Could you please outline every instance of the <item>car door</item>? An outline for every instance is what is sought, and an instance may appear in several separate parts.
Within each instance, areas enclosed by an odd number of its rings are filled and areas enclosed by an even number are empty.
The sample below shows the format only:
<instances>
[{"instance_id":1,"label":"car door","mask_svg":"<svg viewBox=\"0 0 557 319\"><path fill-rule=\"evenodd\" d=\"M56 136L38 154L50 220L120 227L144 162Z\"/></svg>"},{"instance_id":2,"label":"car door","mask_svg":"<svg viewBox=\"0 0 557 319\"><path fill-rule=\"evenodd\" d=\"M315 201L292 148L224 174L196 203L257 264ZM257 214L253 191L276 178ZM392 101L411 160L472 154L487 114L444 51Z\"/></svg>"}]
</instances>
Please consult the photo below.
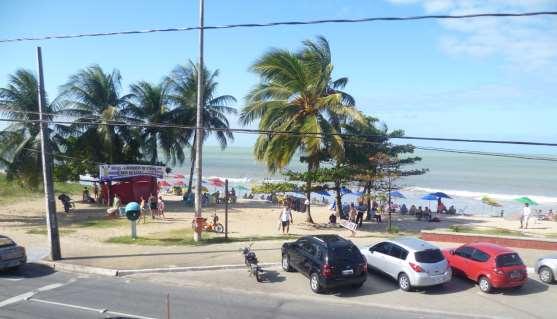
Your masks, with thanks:
<instances>
[{"instance_id":1,"label":"car door","mask_svg":"<svg viewBox=\"0 0 557 319\"><path fill-rule=\"evenodd\" d=\"M391 244L388 252L384 259L384 266L383 271L392 277L397 279L399 272L403 269L403 265L408 254L407 250L395 244Z\"/></svg>"},{"instance_id":2,"label":"car door","mask_svg":"<svg viewBox=\"0 0 557 319\"><path fill-rule=\"evenodd\" d=\"M295 242L290 246L289 255L290 261L290 265L295 269L300 272L302 271L301 266L302 266L303 252L303 247L304 245L307 241L307 239L299 239L299 240Z\"/></svg>"},{"instance_id":3,"label":"car door","mask_svg":"<svg viewBox=\"0 0 557 319\"><path fill-rule=\"evenodd\" d=\"M467 274L468 278L473 280L477 280L479 276L487 266L487 261L491 258L488 254L479 249L475 248L470 257L468 264Z\"/></svg>"},{"instance_id":4,"label":"car door","mask_svg":"<svg viewBox=\"0 0 557 319\"><path fill-rule=\"evenodd\" d=\"M392 244L389 242L382 242L370 248L369 258L365 257L368 261L368 265L380 271L384 271L385 265L385 259L389 252Z\"/></svg>"},{"instance_id":5,"label":"car door","mask_svg":"<svg viewBox=\"0 0 557 319\"><path fill-rule=\"evenodd\" d=\"M468 270L468 265L469 261L474 249L469 246L461 246L454 251L454 254L450 254L449 262L452 268L458 273L468 276L467 272Z\"/></svg>"},{"instance_id":6,"label":"car door","mask_svg":"<svg viewBox=\"0 0 557 319\"><path fill-rule=\"evenodd\" d=\"M319 268L318 264L317 257L318 248L316 244L309 241L307 241L302 244L300 271L307 275L311 274L314 269Z\"/></svg>"}]
</instances>

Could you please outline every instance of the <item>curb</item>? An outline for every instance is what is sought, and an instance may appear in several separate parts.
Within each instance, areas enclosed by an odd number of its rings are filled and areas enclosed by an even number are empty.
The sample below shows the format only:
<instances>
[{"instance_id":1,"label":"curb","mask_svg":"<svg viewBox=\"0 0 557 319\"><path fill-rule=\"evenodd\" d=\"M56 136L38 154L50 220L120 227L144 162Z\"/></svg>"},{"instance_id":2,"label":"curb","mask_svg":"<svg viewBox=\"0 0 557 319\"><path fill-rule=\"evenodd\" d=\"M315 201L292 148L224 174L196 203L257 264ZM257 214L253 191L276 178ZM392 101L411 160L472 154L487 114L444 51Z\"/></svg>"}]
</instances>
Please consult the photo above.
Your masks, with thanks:
<instances>
[{"instance_id":1,"label":"curb","mask_svg":"<svg viewBox=\"0 0 557 319\"><path fill-rule=\"evenodd\" d=\"M122 270L96 267L78 265L64 262L42 261L37 262L56 270L79 273L92 274L105 276L118 277L135 274L150 273L188 272L195 271L222 270L244 269L247 266L244 264L223 265L203 266L174 267L160 268L136 269L126 269ZM273 267L280 266L280 263L262 263L258 266L265 267Z\"/></svg>"},{"instance_id":2,"label":"curb","mask_svg":"<svg viewBox=\"0 0 557 319\"><path fill-rule=\"evenodd\" d=\"M124 276L133 274L150 273L157 273L180 272L205 271L210 270L225 270L242 269L247 266L244 264L235 264L231 265L225 265L203 266L177 267L160 268L142 269L118 270L116 272L116 276ZM259 266L264 267L273 267L280 266L280 263L260 263Z\"/></svg>"},{"instance_id":3,"label":"curb","mask_svg":"<svg viewBox=\"0 0 557 319\"><path fill-rule=\"evenodd\" d=\"M71 272L83 273L88 274L93 274L107 276L117 276L118 270L97 267L85 266L67 263L62 262L42 261L38 261L38 263L42 264L56 270Z\"/></svg>"}]
</instances>

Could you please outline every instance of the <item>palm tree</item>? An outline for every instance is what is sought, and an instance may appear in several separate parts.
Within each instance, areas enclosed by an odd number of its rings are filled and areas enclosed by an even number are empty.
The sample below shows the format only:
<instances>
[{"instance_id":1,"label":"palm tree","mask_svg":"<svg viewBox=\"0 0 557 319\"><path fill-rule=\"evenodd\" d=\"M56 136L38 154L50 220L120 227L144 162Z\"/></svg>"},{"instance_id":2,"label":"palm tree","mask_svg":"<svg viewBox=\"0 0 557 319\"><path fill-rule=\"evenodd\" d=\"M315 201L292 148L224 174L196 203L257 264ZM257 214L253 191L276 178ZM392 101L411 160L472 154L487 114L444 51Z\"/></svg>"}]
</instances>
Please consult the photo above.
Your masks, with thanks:
<instances>
[{"instance_id":1,"label":"palm tree","mask_svg":"<svg viewBox=\"0 0 557 319\"><path fill-rule=\"evenodd\" d=\"M229 106L237 101L232 95L225 95L217 96L216 92L218 84L215 79L219 74L218 70L211 72L204 67L203 72L203 124L204 130L202 143L213 133L214 133L222 149L226 148L229 141L233 140L233 133L229 130L230 126L226 115L236 114L236 109ZM172 88L171 98L178 107L174 110L173 115L178 122L194 126L196 125L196 108L198 75L199 69L197 65L190 61L186 66L180 65L175 68L168 79L169 84ZM190 136L193 136L190 153L191 162L188 189L188 195L191 193L195 159L195 155L196 135L194 131L190 131Z\"/></svg>"},{"instance_id":2,"label":"palm tree","mask_svg":"<svg viewBox=\"0 0 557 319\"><path fill-rule=\"evenodd\" d=\"M257 140L254 152L257 160L265 162L271 173L286 167L296 152L300 152L308 167L308 173L317 169L322 158L327 154L334 158L342 158L344 154L344 145L340 136L331 134L340 133L338 122L346 120L362 121L362 114L354 108L354 100L347 94L339 90L347 84L347 78L332 81L333 67L329 45L325 38L320 37L315 41L304 41L304 48L299 52L295 53L279 49L272 49L255 62L251 70L260 76L260 83L246 96L247 104L240 114L240 121L246 126L259 118L259 129L273 131L287 131L293 134L277 134L260 135ZM311 192L311 181L307 180L306 185L308 199ZM307 213L307 222L313 222L309 207Z\"/></svg>"},{"instance_id":3,"label":"palm tree","mask_svg":"<svg viewBox=\"0 0 557 319\"><path fill-rule=\"evenodd\" d=\"M0 114L15 121L0 132L0 166L5 166L8 180L17 179L22 185L36 189L40 183L42 171L40 148L40 125L37 121L39 118L38 113L38 86L36 77L31 71L20 69L10 76L7 87L0 89ZM49 128L46 133L50 136L50 150L54 153L59 151L57 145L60 137ZM44 110L46 119L52 119L56 109L54 105L47 102Z\"/></svg>"},{"instance_id":4,"label":"palm tree","mask_svg":"<svg viewBox=\"0 0 557 319\"><path fill-rule=\"evenodd\" d=\"M121 84L121 74L116 70L106 74L99 65L93 65L71 76L69 81L61 87L61 102L64 107L63 114L76 117L75 123L65 130L66 134L79 135L79 144L83 145L84 149L93 160L100 162L108 162L113 163L118 162L135 161L139 155L138 144L126 142L133 140L134 133L132 129L127 126L108 125L133 121L133 118L126 116L123 111L128 102L130 95L120 96Z\"/></svg>"},{"instance_id":5,"label":"palm tree","mask_svg":"<svg viewBox=\"0 0 557 319\"><path fill-rule=\"evenodd\" d=\"M126 113L143 122L150 123L173 123L175 119L174 115L170 109L169 88L168 82L164 81L156 85L143 81L130 86L131 96L129 105L126 108ZM172 127L145 127L141 133L141 140L143 141L144 155L152 165L160 161L159 148L163 152L167 162L174 164L183 162L185 158L184 151L184 147L187 146L191 135L190 131L182 130Z\"/></svg>"}]
</instances>

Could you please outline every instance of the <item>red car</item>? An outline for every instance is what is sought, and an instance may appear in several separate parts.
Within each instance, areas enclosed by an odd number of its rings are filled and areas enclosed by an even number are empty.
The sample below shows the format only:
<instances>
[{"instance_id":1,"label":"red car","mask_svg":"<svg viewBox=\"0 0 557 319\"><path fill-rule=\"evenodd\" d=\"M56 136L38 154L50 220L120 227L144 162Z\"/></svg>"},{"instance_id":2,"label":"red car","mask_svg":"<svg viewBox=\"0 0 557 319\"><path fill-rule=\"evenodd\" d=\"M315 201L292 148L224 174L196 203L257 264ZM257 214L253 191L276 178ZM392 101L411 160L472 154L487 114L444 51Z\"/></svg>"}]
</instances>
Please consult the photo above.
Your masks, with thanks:
<instances>
[{"instance_id":1,"label":"red car","mask_svg":"<svg viewBox=\"0 0 557 319\"><path fill-rule=\"evenodd\" d=\"M508 248L489 243L471 243L459 247L455 249L447 249L442 251L453 270L453 274L461 274L478 283L479 287L482 292L488 293L494 288L518 288L524 285L528 279L526 267L517 253Z\"/></svg>"}]
</instances>

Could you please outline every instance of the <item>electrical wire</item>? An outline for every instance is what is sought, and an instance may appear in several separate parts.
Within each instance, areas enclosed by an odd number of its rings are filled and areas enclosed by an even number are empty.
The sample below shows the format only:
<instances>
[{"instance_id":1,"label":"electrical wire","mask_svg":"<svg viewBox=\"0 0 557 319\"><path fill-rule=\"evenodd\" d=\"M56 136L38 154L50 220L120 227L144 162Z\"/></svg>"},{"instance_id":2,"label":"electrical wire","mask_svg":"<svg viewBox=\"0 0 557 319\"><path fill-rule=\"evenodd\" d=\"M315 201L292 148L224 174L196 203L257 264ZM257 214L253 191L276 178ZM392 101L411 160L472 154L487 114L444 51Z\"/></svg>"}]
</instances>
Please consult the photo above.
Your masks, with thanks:
<instances>
[{"instance_id":1,"label":"electrical wire","mask_svg":"<svg viewBox=\"0 0 557 319\"><path fill-rule=\"evenodd\" d=\"M400 17L373 17L354 19L331 19L300 21L286 21L259 23L231 24L225 25L182 27L157 29L135 30L73 34L51 35L32 37L25 37L0 39L0 43L4 43L28 41L37 41L59 39L64 39L90 37L98 37L124 35L142 34L166 32L176 32L193 31L202 29L207 30L225 29L246 28L285 26L302 25L310 25L334 23L357 23L387 21L404 21L419 20L442 19L465 19L495 17L526 17L548 15L552 16L557 15L557 11L541 11L537 12L509 13L487 13L456 15L428 15Z\"/></svg>"},{"instance_id":2,"label":"electrical wire","mask_svg":"<svg viewBox=\"0 0 557 319\"><path fill-rule=\"evenodd\" d=\"M533 156L520 154L488 152L468 150L419 146L411 145L416 149L430 151L454 153L473 155L500 157L518 159L557 162L557 158L541 156ZM379 137L392 139L392 137L367 135L339 134L330 134L331 135L342 135L346 139L342 142L349 144L372 145L379 145L384 142L369 141L369 138L374 138ZM310 133L290 132L264 131L258 130L236 129L228 129L231 131L239 133L252 134L258 135L265 134L269 134L266 132L273 132L273 134L286 134L302 136L307 134L314 135ZM82 124L97 126L100 125L108 125L115 124L127 126L134 126L127 123L112 123L106 124L83 122ZM39 120L16 120L10 119L7 121L20 122L29 122L36 123L41 121ZM71 124L75 122L57 121L44 121L42 122ZM172 125L171 127L194 129L196 127L187 127L176 125ZM320 136L314 136L317 138L326 137L328 134L320 133ZM536 143L535 145L541 144L536 142L528 142L520 141L521 146L525 143ZM436 138L427 138L427 140L433 140ZM446 141L446 138L439 138L443 141ZM498 141L488 141L490 144ZM152 127L151 125L143 124L148 127ZM397 138L404 139L404 137L393 137ZM0 119L0 121L6 120L8 119ZM216 129L219 130L226 130L224 129ZM359 138L366 138L364 139L357 139ZM85 161L85 159L81 159L80 160ZM212 129L206 128L208 130Z\"/></svg>"},{"instance_id":3,"label":"electrical wire","mask_svg":"<svg viewBox=\"0 0 557 319\"><path fill-rule=\"evenodd\" d=\"M336 133L300 132L270 130L235 128L205 128L205 130L218 131L226 131L238 133L246 133L276 135L287 134L301 136L314 136L319 138L326 136L352 137L363 138L380 138L384 135L372 135L358 134ZM531 146L538 146L557 147L557 143L538 142L526 141L497 140L479 139L445 138L439 137L395 136L389 139L416 140L450 142L476 143L499 144L505 144ZM145 123L141 122L135 123L117 122L97 123L99 122L77 121L43 120L46 123L64 125L70 125L74 124L83 125L98 126L102 125L109 126L137 127L148 128L171 128L189 130L195 130L197 126L191 126L166 123ZM29 123L41 123L40 119L10 119L0 118L0 121L8 122ZM23 113L28 111L19 111Z\"/></svg>"}]
</instances>

